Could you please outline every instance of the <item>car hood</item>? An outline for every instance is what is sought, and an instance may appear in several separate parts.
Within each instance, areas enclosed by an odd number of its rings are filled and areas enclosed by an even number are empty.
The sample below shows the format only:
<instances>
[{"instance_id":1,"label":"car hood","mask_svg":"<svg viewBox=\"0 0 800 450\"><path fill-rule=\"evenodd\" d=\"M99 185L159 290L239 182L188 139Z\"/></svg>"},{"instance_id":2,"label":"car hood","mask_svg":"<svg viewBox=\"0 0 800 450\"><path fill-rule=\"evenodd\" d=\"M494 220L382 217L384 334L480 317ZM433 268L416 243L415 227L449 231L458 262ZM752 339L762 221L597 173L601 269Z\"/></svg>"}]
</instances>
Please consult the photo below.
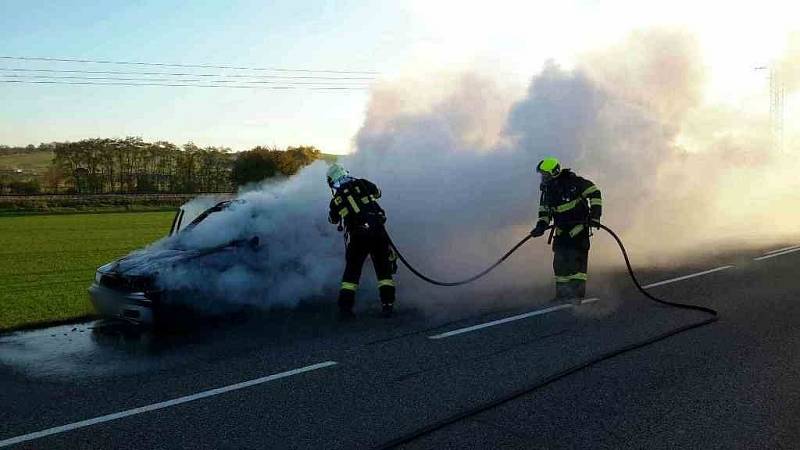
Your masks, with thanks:
<instances>
[{"instance_id":1,"label":"car hood","mask_svg":"<svg viewBox=\"0 0 800 450\"><path fill-rule=\"evenodd\" d=\"M119 275L140 277L157 275L160 270L167 267L173 267L197 258L209 257L209 258L243 248L258 249L259 241L257 237L248 239L238 239L225 244L213 247L203 248L159 247L154 246L135 251L122 258L100 267L98 271L102 273L113 273ZM221 258L223 262L229 258Z\"/></svg>"}]
</instances>

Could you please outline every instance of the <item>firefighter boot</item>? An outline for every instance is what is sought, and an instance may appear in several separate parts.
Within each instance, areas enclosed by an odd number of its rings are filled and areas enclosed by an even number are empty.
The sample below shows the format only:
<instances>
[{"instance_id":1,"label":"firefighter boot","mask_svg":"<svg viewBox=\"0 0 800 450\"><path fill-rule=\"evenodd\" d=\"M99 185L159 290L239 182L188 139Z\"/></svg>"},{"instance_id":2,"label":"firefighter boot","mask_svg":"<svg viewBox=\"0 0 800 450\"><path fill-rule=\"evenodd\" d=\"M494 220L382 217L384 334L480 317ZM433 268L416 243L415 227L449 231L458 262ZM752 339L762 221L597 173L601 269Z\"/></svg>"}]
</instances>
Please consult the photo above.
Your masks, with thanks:
<instances>
[{"instance_id":1,"label":"firefighter boot","mask_svg":"<svg viewBox=\"0 0 800 450\"><path fill-rule=\"evenodd\" d=\"M382 283L379 287L379 293L381 301L382 309L382 315L385 317L390 317L394 314L395 291L394 285L387 282L380 282Z\"/></svg>"},{"instance_id":2,"label":"firefighter boot","mask_svg":"<svg viewBox=\"0 0 800 450\"><path fill-rule=\"evenodd\" d=\"M556 293L555 297L550 300L550 303L561 303L565 301L570 300L573 296L571 287L566 283L560 283L556 282Z\"/></svg>"},{"instance_id":3,"label":"firefighter boot","mask_svg":"<svg viewBox=\"0 0 800 450\"><path fill-rule=\"evenodd\" d=\"M574 295L572 301L573 305L577 306L581 305L584 298L585 298L586 288L586 282L582 280L578 280L573 282L574 283L573 288L573 293Z\"/></svg>"},{"instance_id":4,"label":"firefighter boot","mask_svg":"<svg viewBox=\"0 0 800 450\"><path fill-rule=\"evenodd\" d=\"M338 301L339 312L338 316L340 321L345 321L350 320L355 318L353 310L355 299L355 291L342 289L340 293Z\"/></svg>"}]
</instances>

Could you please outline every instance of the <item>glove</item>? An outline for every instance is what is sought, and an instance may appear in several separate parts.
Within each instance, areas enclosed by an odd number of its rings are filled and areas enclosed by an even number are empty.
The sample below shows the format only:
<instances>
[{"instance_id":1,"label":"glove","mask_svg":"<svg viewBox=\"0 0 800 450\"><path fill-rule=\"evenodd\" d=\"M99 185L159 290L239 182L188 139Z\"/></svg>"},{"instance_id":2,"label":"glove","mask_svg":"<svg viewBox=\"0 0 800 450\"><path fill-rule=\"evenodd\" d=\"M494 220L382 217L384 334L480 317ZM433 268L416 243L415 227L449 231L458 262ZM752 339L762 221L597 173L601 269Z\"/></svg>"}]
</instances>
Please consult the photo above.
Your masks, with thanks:
<instances>
[{"instance_id":1,"label":"glove","mask_svg":"<svg viewBox=\"0 0 800 450\"><path fill-rule=\"evenodd\" d=\"M601 223L599 219L600 218L590 218L589 222L589 226L596 229L600 229L600 225Z\"/></svg>"},{"instance_id":2,"label":"glove","mask_svg":"<svg viewBox=\"0 0 800 450\"><path fill-rule=\"evenodd\" d=\"M539 221L535 227L531 230L530 234L534 237L538 237L542 236L547 228L547 226L544 221Z\"/></svg>"}]
</instances>

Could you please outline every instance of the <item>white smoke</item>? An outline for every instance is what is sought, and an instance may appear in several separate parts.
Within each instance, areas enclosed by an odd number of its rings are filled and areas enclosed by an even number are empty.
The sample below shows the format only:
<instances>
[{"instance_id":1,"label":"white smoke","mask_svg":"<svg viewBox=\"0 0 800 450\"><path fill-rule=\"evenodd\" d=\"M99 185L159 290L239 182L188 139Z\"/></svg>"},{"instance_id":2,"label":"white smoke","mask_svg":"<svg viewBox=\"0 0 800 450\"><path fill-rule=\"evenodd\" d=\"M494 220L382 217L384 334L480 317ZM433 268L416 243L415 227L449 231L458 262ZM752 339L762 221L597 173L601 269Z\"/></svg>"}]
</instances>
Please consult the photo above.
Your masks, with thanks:
<instances>
[{"instance_id":1,"label":"white smoke","mask_svg":"<svg viewBox=\"0 0 800 450\"><path fill-rule=\"evenodd\" d=\"M327 221L328 192L324 182L326 164L320 161L308 167L295 177L278 183L266 183L259 188L239 194L235 203L225 210L210 215L191 230L160 241L123 261L123 269L142 274L158 271L159 286L168 290L185 292L184 299L200 307L225 309L224 303L244 304L268 308L294 306L299 302L331 291L339 276L343 245L335 230ZM260 239L256 248L248 244L227 248L223 251L206 252L238 240L248 240L254 237ZM174 261L175 254L198 254L189 260Z\"/></svg>"},{"instance_id":2,"label":"white smoke","mask_svg":"<svg viewBox=\"0 0 800 450\"><path fill-rule=\"evenodd\" d=\"M786 94L790 95L796 92L800 86L800 32L794 32L789 36L786 50L784 55L777 62L777 67L786 89Z\"/></svg>"},{"instance_id":3,"label":"white smoke","mask_svg":"<svg viewBox=\"0 0 800 450\"><path fill-rule=\"evenodd\" d=\"M798 191L796 159L769 155L763 124L736 112L702 105L704 71L695 40L685 31L653 30L636 33L619 46L590 54L569 71L550 61L534 76L524 97L514 100L489 77L472 74L425 83L387 83L374 90L365 121L355 140L358 152L341 160L355 176L371 179L383 190L382 206L386 209L390 234L407 257L435 278L459 279L486 267L529 231L535 221L539 181L532 169L543 156L554 155L599 186L604 194L604 222L621 232L639 260L658 261L657 253L669 257L700 244L724 238L766 236L774 240L796 231ZM263 306L291 306L304 299L323 297L333 301L344 264L343 241L326 219L330 194L324 181L325 163L317 162L293 177L240 194L245 202L213 217L192 232L153 245L144 254L177 245L196 250L258 235L263 247L257 252L243 249L226 256L200 258L160 273L164 287L191 289L225 301ZM541 239L527 246L497 272L467 288L445 289L424 285L401 268L398 301L423 307L450 302L487 302L506 296L525 296L535 287L541 293L550 286L550 251ZM608 240L596 240L591 265L619 262L619 256ZM372 271L366 268L359 297L362 302L376 298Z\"/></svg>"}]
</instances>

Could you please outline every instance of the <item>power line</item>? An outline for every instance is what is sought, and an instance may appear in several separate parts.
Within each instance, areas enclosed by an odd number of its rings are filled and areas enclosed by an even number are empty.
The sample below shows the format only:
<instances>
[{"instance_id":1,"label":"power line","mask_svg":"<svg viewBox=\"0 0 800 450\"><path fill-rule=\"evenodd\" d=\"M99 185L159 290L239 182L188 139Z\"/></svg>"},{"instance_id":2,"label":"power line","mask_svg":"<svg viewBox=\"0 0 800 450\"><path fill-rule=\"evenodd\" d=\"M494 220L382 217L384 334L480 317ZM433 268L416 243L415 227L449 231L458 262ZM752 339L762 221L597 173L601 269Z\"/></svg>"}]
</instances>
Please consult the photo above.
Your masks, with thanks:
<instances>
[{"instance_id":1,"label":"power line","mask_svg":"<svg viewBox=\"0 0 800 450\"><path fill-rule=\"evenodd\" d=\"M182 72L178 73L172 72L150 72L128 71L101 71L58 69L37 69L0 67L0 71L42 73L70 73L93 74L120 75L143 75L148 76L153 75L162 76L187 76L231 78L249 78L258 79L262 78L277 79L314 79L337 80L375 80L376 78L372 76L356 77L343 77L327 76L305 75L254 75L232 74L217 74Z\"/></svg>"},{"instance_id":2,"label":"power line","mask_svg":"<svg viewBox=\"0 0 800 450\"><path fill-rule=\"evenodd\" d=\"M186 87L215 88L225 88L248 89L292 90L296 89L315 90L366 90L366 87L334 86L327 87L317 86L267 86L245 85L228 85L206 84L161 83L138 83L116 82L95 82L50 81L20 80L4 80L0 79L0 83L25 84L69 85L93 85L116 86L141 86Z\"/></svg>"},{"instance_id":3,"label":"power line","mask_svg":"<svg viewBox=\"0 0 800 450\"><path fill-rule=\"evenodd\" d=\"M156 82L189 83L228 83L244 85L245 84L267 84L290 85L310 85L368 87L365 83L325 81L296 81L274 80L269 81L261 80L244 81L240 80L191 79L171 78L140 78L118 77L65 76L39 75L30 75L0 74L0 77L15 79L23 79L32 80L43 79L94 81L92 80L106 81Z\"/></svg>"},{"instance_id":4,"label":"power line","mask_svg":"<svg viewBox=\"0 0 800 450\"><path fill-rule=\"evenodd\" d=\"M198 68L209 68L235 70L268 71L283 72L320 73L355 74L376 75L380 72L370 71L323 70L305 69L293 69L270 67L253 67L201 64L152 63L154 62L126 61L61 58L37 57L0 56L0 59L8 60L29 61L61 62L91 64L131 65L144 66L169 67Z\"/></svg>"}]
</instances>

